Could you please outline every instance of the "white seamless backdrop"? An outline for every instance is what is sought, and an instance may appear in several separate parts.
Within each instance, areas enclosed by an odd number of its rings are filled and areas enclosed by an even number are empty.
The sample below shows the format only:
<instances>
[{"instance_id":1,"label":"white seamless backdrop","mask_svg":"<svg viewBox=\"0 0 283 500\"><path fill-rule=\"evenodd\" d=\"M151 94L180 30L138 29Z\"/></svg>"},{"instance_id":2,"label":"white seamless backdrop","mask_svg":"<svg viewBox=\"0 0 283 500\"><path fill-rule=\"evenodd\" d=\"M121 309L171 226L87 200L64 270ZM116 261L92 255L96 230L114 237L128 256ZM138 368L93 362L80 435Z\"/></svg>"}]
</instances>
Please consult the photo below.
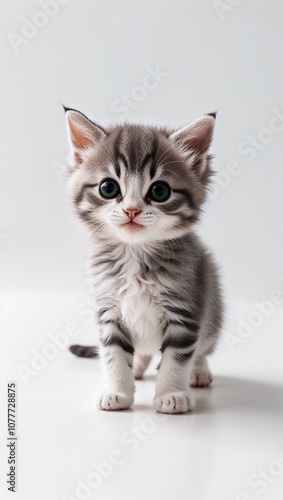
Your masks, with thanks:
<instances>
[{"instance_id":1,"label":"white seamless backdrop","mask_svg":"<svg viewBox=\"0 0 283 500\"><path fill-rule=\"evenodd\" d=\"M127 121L180 126L206 112L218 110L213 151L215 155L216 184L200 227L203 237L214 250L224 271L228 286L232 293L248 300L265 297L277 285L283 272L282 253L283 173L282 164L283 110L281 56L282 40L281 24L282 8L280 2L255 1L229 2L199 1L93 1L57 0L53 2L20 1L6 2L1 0L1 31L3 35L1 58L2 75L1 84L1 220L2 288L7 289L82 289L83 236L69 208L63 166L66 162L67 146L64 116L61 104L80 109L98 122Z\"/></svg>"}]
</instances>

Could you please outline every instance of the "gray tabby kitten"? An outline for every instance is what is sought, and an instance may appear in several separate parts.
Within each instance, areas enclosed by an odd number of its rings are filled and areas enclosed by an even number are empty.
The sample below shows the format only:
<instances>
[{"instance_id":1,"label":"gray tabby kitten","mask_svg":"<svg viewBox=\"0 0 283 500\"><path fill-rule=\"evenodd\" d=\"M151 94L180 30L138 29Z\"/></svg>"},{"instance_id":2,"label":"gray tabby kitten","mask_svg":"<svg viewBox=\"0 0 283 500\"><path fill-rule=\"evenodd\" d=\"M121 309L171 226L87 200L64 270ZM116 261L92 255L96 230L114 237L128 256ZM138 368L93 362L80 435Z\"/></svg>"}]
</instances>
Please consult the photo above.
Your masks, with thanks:
<instances>
[{"instance_id":1,"label":"gray tabby kitten","mask_svg":"<svg viewBox=\"0 0 283 500\"><path fill-rule=\"evenodd\" d=\"M218 339L222 316L222 307L216 268L210 255L202 245L192 229L199 217L210 175L208 150L212 137L215 119L215 114L204 115L183 128L171 131L161 128L127 124L104 129L76 110L65 108L71 151L69 189L76 212L88 228L91 240L88 272L97 318L100 341L99 352L103 359L107 375L107 385L98 400L98 407L103 410L116 410L127 409L133 404L135 388L134 379L141 378L154 353L161 352L161 359L158 371L154 403L156 411L166 413L183 413L194 408L194 399L189 387L206 387L211 383L212 377L205 357L212 352ZM94 356L97 349L73 345L71 351L79 355Z\"/></svg>"}]
</instances>

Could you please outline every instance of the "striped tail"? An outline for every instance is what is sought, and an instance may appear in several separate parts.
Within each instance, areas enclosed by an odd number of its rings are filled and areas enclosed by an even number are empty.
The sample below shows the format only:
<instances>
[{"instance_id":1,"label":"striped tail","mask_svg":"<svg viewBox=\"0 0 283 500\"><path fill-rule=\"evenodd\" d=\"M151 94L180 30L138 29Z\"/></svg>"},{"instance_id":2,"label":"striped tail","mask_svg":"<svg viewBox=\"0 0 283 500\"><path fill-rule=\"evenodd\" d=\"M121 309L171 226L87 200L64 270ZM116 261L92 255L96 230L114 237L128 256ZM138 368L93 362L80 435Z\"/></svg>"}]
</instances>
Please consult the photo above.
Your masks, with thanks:
<instances>
[{"instance_id":1,"label":"striped tail","mask_svg":"<svg viewBox=\"0 0 283 500\"><path fill-rule=\"evenodd\" d=\"M99 356L99 352L98 347L94 346L73 345L72 345L69 348L72 353L77 356L82 357L90 358L97 357Z\"/></svg>"}]
</instances>

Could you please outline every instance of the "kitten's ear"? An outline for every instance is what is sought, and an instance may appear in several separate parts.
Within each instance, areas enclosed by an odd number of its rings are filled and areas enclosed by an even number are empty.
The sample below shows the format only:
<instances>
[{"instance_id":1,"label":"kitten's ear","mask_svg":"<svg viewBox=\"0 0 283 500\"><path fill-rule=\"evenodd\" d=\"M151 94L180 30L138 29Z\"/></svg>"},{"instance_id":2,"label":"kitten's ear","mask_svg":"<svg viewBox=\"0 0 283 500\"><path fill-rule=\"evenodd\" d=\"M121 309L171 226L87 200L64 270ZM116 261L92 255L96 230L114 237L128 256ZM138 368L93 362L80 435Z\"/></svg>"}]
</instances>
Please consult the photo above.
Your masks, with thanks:
<instances>
[{"instance_id":1,"label":"kitten's ear","mask_svg":"<svg viewBox=\"0 0 283 500\"><path fill-rule=\"evenodd\" d=\"M86 116L79 112L75 110L64 107L66 116L67 125L69 141L71 147L71 151L73 155L76 162L81 164L83 152L87 149L94 146L106 136L106 132L100 127L89 120Z\"/></svg>"},{"instance_id":2,"label":"kitten's ear","mask_svg":"<svg viewBox=\"0 0 283 500\"><path fill-rule=\"evenodd\" d=\"M207 161L207 152L210 146L212 139L216 115L216 113L212 113L203 116L197 119L186 126L173 132L169 137L173 144L185 154L190 162L192 167L198 175L202 175L206 169Z\"/></svg>"}]
</instances>

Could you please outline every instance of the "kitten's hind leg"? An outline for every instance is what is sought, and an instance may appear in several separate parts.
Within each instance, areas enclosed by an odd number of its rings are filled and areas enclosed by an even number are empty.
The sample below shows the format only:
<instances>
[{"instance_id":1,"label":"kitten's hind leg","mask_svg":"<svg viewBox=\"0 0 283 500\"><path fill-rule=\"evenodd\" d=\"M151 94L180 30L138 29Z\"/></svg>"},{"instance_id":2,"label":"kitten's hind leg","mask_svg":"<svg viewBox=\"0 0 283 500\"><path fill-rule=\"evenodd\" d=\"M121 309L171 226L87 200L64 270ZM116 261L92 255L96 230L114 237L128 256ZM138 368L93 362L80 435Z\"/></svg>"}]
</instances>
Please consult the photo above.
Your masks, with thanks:
<instances>
[{"instance_id":1,"label":"kitten's hind leg","mask_svg":"<svg viewBox=\"0 0 283 500\"><path fill-rule=\"evenodd\" d=\"M148 355L135 354L134 359L134 363L133 370L134 378L137 380L142 378L145 371L149 365L152 358L152 356Z\"/></svg>"},{"instance_id":2,"label":"kitten's hind leg","mask_svg":"<svg viewBox=\"0 0 283 500\"><path fill-rule=\"evenodd\" d=\"M209 386L213 379L212 375L209 369L206 358L205 356L197 356L194 360L194 362L192 370L190 376L190 386L193 387L205 387Z\"/></svg>"}]
</instances>

